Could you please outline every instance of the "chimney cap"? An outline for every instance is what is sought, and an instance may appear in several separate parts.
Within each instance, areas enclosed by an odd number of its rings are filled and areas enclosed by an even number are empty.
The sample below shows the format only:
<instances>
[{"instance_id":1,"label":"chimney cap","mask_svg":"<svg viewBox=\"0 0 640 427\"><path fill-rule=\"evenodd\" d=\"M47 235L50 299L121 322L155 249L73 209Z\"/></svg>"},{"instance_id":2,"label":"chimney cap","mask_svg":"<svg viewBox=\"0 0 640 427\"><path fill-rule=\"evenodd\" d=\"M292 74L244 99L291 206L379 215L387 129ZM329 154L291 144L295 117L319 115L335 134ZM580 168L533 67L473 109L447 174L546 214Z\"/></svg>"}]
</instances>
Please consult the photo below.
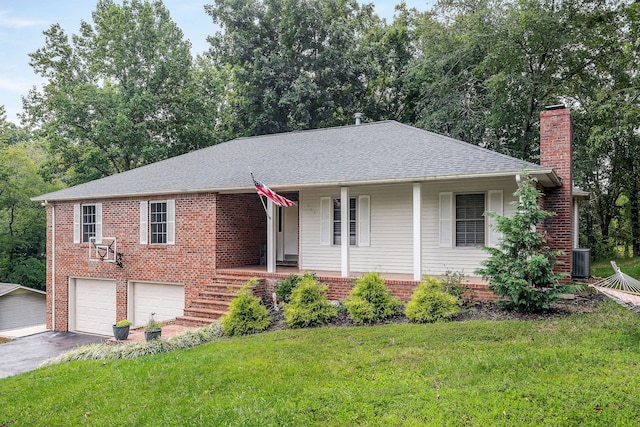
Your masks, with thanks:
<instances>
[{"instance_id":1,"label":"chimney cap","mask_svg":"<svg viewBox=\"0 0 640 427\"><path fill-rule=\"evenodd\" d=\"M558 105L546 106L545 109L546 111L559 110L567 108L564 104L556 104Z\"/></svg>"},{"instance_id":2,"label":"chimney cap","mask_svg":"<svg viewBox=\"0 0 640 427\"><path fill-rule=\"evenodd\" d=\"M354 115L356 125L360 125L361 123L362 118L363 114L359 112L356 112Z\"/></svg>"}]
</instances>

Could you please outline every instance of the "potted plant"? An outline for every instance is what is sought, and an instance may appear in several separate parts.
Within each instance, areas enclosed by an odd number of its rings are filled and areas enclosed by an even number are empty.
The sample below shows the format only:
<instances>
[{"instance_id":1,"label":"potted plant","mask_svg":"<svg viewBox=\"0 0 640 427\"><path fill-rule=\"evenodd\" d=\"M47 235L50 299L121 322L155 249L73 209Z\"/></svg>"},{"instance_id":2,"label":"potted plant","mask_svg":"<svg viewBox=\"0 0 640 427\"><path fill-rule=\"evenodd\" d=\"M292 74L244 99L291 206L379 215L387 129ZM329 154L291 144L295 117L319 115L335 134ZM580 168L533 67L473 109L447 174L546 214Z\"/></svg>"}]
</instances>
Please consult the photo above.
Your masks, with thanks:
<instances>
[{"instance_id":1,"label":"potted plant","mask_svg":"<svg viewBox=\"0 0 640 427\"><path fill-rule=\"evenodd\" d=\"M116 323L113 327L113 334L115 339L119 341L127 339L129 334L130 327L132 324L132 322L126 319L122 319Z\"/></svg>"},{"instance_id":2,"label":"potted plant","mask_svg":"<svg viewBox=\"0 0 640 427\"><path fill-rule=\"evenodd\" d=\"M154 317L155 313L151 313L149 320L144 328L145 334L145 340L148 342L157 339L161 338L161 322L156 321Z\"/></svg>"}]
</instances>

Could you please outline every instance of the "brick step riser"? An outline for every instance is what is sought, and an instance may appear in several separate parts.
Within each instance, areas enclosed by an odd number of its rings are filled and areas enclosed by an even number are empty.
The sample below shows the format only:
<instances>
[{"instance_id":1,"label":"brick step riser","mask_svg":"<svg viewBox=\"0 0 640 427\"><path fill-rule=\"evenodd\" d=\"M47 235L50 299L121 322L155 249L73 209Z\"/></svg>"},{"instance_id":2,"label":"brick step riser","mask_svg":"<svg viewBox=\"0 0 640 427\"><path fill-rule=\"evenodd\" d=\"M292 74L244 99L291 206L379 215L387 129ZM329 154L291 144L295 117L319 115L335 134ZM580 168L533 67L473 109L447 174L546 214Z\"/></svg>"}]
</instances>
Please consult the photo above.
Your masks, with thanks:
<instances>
[{"instance_id":1,"label":"brick step riser","mask_svg":"<svg viewBox=\"0 0 640 427\"><path fill-rule=\"evenodd\" d=\"M218 310L207 308L186 308L184 311L184 316L189 317L196 317L210 319L217 319L223 315L228 311L226 310Z\"/></svg>"},{"instance_id":2,"label":"brick step riser","mask_svg":"<svg viewBox=\"0 0 640 427\"><path fill-rule=\"evenodd\" d=\"M216 277L210 282L216 284L220 283L225 284L231 284L231 285L240 287L245 285L249 280L245 279L231 279L224 277ZM264 279L260 279L262 280L258 280L258 286L262 283L264 283Z\"/></svg>"},{"instance_id":3,"label":"brick step riser","mask_svg":"<svg viewBox=\"0 0 640 427\"><path fill-rule=\"evenodd\" d=\"M225 301L229 302L236 298L238 294L226 293L221 293L215 292L205 291L198 294L197 300L204 300L221 301Z\"/></svg>"},{"instance_id":4,"label":"brick step riser","mask_svg":"<svg viewBox=\"0 0 640 427\"><path fill-rule=\"evenodd\" d=\"M197 308L201 308L207 310L221 310L225 311L229 310L229 304L225 304L224 301L195 301L186 309Z\"/></svg>"}]
</instances>

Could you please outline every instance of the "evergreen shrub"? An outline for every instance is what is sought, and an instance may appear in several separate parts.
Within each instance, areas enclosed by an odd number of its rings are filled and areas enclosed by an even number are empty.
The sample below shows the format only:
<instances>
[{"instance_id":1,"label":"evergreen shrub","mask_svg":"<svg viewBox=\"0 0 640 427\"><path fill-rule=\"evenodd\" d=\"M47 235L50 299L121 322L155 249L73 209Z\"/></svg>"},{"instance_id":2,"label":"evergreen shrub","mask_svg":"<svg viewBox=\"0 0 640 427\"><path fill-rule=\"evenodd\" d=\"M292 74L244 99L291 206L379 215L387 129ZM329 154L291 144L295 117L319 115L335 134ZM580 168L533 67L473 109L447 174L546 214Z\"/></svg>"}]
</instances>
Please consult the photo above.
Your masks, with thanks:
<instances>
[{"instance_id":1,"label":"evergreen shrub","mask_svg":"<svg viewBox=\"0 0 640 427\"><path fill-rule=\"evenodd\" d=\"M356 285L352 290L348 298L343 301L343 304L352 319L357 323L374 323L385 319L393 315L402 305L398 298L391 296L385 284L385 280L377 273L372 272L364 275L360 278L356 280Z\"/></svg>"},{"instance_id":2,"label":"evergreen shrub","mask_svg":"<svg viewBox=\"0 0 640 427\"><path fill-rule=\"evenodd\" d=\"M420 323L430 323L451 318L458 314L460 310L458 298L443 290L443 283L433 278L425 278L418 286L407 304L405 312L407 317L411 322Z\"/></svg>"},{"instance_id":3,"label":"evergreen shrub","mask_svg":"<svg viewBox=\"0 0 640 427\"><path fill-rule=\"evenodd\" d=\"M290 302L284 305L284 315L286 324L292 328L296 328L307 327L326 323L337 316L338 309L331 304L327 297L328 286L319 282L312 274L305 274L293 289L290 298Z\"/></svg>"},{"instance_id":4,"label":"evergreen shrub","mask_svg":"<svg viewBox=\"0 0 640 427\"><path fill-rule=\"evenodd\" d=\"M231 303L229 307L229 312L222 317L220 321L225 335L231 336L238 335L245 335L263 331L271 324L271 317L266 307L262 304L260 299L253 294L251 288L256 283L255 279L252 279L244 285L238 293L238 295Z\"/></svg>"}]
</instances>

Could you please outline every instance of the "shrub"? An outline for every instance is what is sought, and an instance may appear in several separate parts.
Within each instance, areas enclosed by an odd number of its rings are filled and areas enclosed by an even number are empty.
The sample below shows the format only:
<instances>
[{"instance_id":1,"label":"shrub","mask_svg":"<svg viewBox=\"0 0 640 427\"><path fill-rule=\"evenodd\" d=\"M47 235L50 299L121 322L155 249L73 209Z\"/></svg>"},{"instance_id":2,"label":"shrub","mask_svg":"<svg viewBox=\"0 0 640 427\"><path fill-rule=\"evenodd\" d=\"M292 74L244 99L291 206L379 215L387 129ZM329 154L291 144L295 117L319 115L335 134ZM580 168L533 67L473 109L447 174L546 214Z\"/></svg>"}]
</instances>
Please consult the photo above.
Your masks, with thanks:
<instances>
[{"instance_id":1,"label":"shrub","mask_svg":"<svg viewBox=\"0 0 640 427\"><path fill-rule=\"evenodd\" d=\"M338 310L327 299L328 285L322 284L311 274L306 274L292 291L289 303L284 305L284 311L285 321L288 326L293 328L306 327L327 323L337 315Z\"/></svg>"},{"instance_id":2,"label":"shrub","mask_svg":"<svg viewBox=\"0 0 640 427\"><path fill-rule=\"evenodd\" d=\"M445 273L445 275L442 280L442 290L460 299L464 297L462 296L471 289L464 283L464 273L461 271L454 271L449 269Z\"/></svg>"},{"instance_id":3,"label":"shrub","mask_svg":"<svg viewBox=\"0 0 640 427\"><path fill-rule=\"evenodd\" d=\"M302 277L291 273L289 277L282 280L276 283L274 287L278 302L287 303L290 301L291 292L300 281Z\"/></svg>"},{"instance_id":4,"label":"shrub","mask_svg":"<svg viewBox=\"0 0 640 427\"><path fill-rule=\"evenodd\" d=\"M432 278L426 278L418 285L406 307L406 316L411 322L422 323L428 323L448 319L459 313L459 299L442 290L443 283Z\"/></svg>"},{"instance_id":5,"label":"shrub","mask_svg":"<svg viewBox=\"0 0 640 427\"><path fill-rule=\"evenodd\" d=\"M229 312L221 318L221 323L225 334L230 336L251 334L265 330L271 323L271 318L266 307L261 304L261 300L252 293L251 286L255 285L255 279L252 279L243 286L239 292L237 297L232 301L229 307Z\"/></svg>"},{"instance_id":6,"label":"shrub","mask_svg":"<svg viewBox=\"0 0 640 427\"><path fill-rule=\"evenodd\" d=\"M393 315L401 305L400 299L391 296L385 284L385 280L377 273L368 273L356 280L356 285L352 290L349 296L343 303L352 319L357 323L374 323L387 318Z\"/></svg>"}]
</instances>

